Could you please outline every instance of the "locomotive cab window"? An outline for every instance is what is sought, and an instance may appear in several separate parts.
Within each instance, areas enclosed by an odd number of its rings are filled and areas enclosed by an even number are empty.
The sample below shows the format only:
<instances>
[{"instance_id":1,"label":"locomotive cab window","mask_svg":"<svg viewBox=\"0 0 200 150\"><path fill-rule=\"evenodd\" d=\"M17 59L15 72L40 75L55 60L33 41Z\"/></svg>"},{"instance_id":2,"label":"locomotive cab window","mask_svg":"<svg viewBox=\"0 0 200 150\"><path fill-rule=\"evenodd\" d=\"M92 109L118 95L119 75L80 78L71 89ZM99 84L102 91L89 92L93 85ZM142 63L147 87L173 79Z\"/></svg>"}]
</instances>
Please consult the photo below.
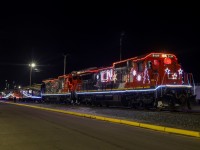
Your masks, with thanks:
<instances>
[{"instance_id":1,"label":"locomotive cab window","mask_svg":"<svg viewBox=\"0 0 200 150\"><path fill-rule=\"evenodd\" d=\"M73 76L73 80L77 80L79 78L77 76Z\"/></svg>"},{"instance_id":2,"label":"locomotive cab window","mask_svg":"<svg viewBox=\"0 0 200 150\"><path fill-rule=\"evenodd\" d=\"M70 79L67 81L72 82L72 78L68 78Z\"/></svg>"},{"instance_id":3,"label":"locomotive cab window","mask_svg":"<svg viewBox=\"0 0 200 150\"><path fill-rule=\"evenodd\" d=\"M160 61L158 60L154 60L154 64L155 66L159 66L160 65Z\"/></svg>"},{"instance_id":4,"label":"locomotive cab window","mask_svg":"<svg viewBox=\"0 0 200 150\"><path fill-rule=\"evenodd\" d=\"M148 61L147 66L148 69L152 69L152 62L150 61Z\"/></svg>"}]
</instances>

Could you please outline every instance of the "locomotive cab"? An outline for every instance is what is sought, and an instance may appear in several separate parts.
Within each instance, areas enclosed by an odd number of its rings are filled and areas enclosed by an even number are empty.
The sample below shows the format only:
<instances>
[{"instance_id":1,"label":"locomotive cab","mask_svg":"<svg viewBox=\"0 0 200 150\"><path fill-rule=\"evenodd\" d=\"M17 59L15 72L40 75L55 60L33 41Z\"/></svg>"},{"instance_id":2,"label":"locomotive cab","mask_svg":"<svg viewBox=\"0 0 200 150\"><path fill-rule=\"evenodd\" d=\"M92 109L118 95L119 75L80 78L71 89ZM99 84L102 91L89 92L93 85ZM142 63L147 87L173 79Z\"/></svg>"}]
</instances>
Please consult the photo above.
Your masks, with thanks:
<instances>
[{"instance_id":1,"label":"locomotive cab","mask_svg":"<svg viewBox=\"0 0 200 150\"><path fill-rule=\"evenodd\" d=\"M188 74L183 72L181 66L178 62L178 60L175 55L171 54L152 54L152 57L147 58L148 65L152 76L151 81L157 81L153 83L152 82L150 83L159 89L157 91L156 89L157 99L159 99L161 105L158 107L163 107L167 106L168 107L173 108L176 106L181 106L185 107L185 106L189 109L191 109L190 105L190 101L195 97L193 94L192 89L191 82L184 80L189 78L184 78L184 76L188 76ZM157 74L157 76L154 75ZM189 79L192 80L194 79Z\"/></svg>"},{"instance_id":2,"label":"locomotive cab","mask_svg":"<svg viewBox=\"0 0 200 150\"><path fill-rule=\"evenodd\" d=\"M181 68L180 64L178 64L176 56L172 54L152 54L152 55L146 58L147 68L151 77L151 85L154 86L170 84L177 85L183 84L183 71Z\"/></svg>"}]
</instances>

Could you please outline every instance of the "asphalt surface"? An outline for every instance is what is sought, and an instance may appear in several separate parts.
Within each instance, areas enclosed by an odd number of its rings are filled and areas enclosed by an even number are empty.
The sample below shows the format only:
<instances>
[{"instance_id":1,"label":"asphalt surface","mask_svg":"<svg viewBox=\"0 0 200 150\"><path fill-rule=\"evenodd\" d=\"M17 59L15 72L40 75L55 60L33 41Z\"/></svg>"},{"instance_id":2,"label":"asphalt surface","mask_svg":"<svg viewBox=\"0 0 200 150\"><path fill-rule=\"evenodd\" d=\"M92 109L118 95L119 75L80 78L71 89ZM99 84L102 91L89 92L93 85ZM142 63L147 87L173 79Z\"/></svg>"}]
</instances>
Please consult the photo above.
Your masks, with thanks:
<instances>
[{"instance_id":1,"label":"asphalt surface","mask_svg":"<svg viewBox=\"0 0 200 150\"><path fill-rule=\"evenodd\" d=\"M182 150L190 149L191 150L195 149L199 149L200 145L200 139L196 138L178 135L159 132L141 128L112 123L74 116L31 108L2 103L0 103L0 150L64 150L77 149L75 150L93 149L97 150L99 149L108 150L112 149L116 150L120 149L133 150L133 149L142 150L160 149L165 150L171 149Z\"/></svg>"},{"instance_id":2,"label":"asphalt surface","mask_svg":"<svg viewBox=\"0 0 200 150\"><path fill-rule=\"evenodd\" d=\"M125 120L156 125L169 127L188 130L200 132L200 105L198 105L192 106L193 109L189 111L178 111L172 112L164 110L163 111L149 110L138 110L130 108L110 107L109 108L105 107L98 107L90 106L92 107L81 105L77 106L77 105L56 104L35 103L33 103L25 102L27 103L21 102L16 102L20 104L25 104L27 105L43 107L56 109L68 111L81 113L101 116L108 117Z\"/></svg>"}]
</instances>

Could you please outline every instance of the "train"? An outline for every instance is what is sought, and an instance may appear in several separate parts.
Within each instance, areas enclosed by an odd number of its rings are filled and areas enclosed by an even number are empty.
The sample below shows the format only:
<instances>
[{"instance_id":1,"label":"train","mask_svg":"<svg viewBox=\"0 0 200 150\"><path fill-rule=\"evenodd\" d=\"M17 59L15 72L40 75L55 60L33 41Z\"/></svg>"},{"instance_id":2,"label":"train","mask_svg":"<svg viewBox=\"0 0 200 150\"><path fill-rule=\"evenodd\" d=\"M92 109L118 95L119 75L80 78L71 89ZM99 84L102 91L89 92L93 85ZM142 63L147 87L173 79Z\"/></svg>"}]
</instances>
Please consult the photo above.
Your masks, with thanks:
<instances>
[{"instance_id":1,"label":"train","mask_svg":"<svg viewBox=\"0 0 200 150\"><path fill-rule=\"evenodd\" d=\"M186 107L191 110L190 103L195 98L194 87L194 81L192 73L184 72L182 67L178 61L176 55L170 53L152 52L144 55L133 57L112 63L112 65L105 67L93 67L77 71L72 71L71 73L62 75L54 78L43 80L41 86L41 97L44 102L70 103L75 104L83 104L105 106L121 106L137 108L140 109L147 108L166 109L164 108L174 109L178 107Z\"/></svg>"}]
</instances>

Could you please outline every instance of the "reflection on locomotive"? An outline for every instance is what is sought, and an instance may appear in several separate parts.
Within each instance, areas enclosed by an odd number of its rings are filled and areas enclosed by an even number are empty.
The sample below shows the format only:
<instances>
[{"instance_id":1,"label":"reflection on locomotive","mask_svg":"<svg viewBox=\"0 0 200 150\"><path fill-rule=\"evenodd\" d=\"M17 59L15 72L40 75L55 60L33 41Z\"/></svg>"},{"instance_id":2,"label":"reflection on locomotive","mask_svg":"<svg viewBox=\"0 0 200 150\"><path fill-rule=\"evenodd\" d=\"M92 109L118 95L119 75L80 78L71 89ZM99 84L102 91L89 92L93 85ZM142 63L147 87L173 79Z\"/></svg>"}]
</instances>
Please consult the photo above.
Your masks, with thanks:
<instances>
[{"instance_id":1,"label":"reflection on locomotive","mask_svg":"<svg viewBox=\"0 0 200 150\"><path fill-rule=\"evenodd\" d=\"M178 59L174 54L158 53L151 53L146 55L131 58L113 63L112 66L101 68L90 68L78 71L74 71L69 74L61 76L55 79L44 80L41 88L43 100L47 102L51 101L77 103L84 103L98 105L118 105L129 106L138 108L142 108L146 107L151 108L166 108L164 107L174 108L177 106L182 106L186 105L190 108L189 104L191 99L195 97L193 90L194 81L191 73L187 73L183 71L182 66L178 63Z\"/></svg>"}]
</instances>

